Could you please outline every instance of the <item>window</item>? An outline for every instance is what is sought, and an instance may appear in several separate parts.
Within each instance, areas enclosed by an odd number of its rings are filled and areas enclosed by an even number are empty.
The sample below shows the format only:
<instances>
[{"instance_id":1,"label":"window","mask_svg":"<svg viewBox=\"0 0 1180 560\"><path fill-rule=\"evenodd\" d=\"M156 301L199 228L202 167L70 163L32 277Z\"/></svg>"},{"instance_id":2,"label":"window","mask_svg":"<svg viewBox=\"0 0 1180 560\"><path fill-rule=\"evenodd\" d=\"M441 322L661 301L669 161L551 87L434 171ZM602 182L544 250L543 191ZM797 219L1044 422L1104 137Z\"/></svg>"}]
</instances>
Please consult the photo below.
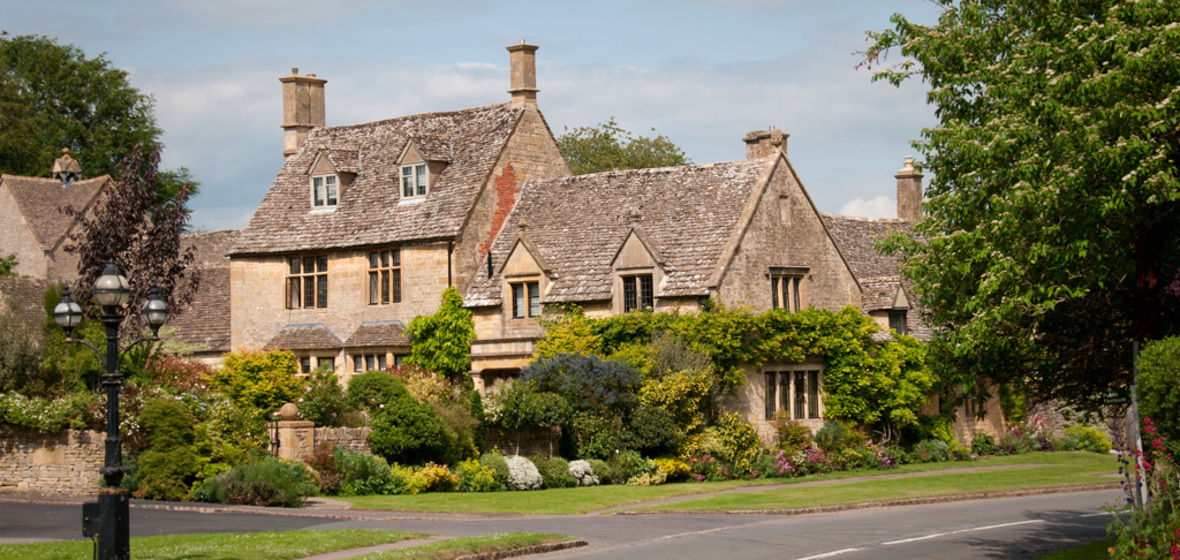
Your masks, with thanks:
<instances>
[{"instance_id":1,"label":"window","mask_svg":"<svg viewBox=\"0 0 1180 560\"><path fill-rule=\"evenodd\" d=\"M907 334L907 311L903 309L901 310L890 310L888 314L890 328L899 334L903 335Z\"/></svg>"},{"instance_id":2,"label":"window","mask_svg":"<svg viewBox=\"0 0 1180 560\"><path fill-rule=\"evenodd\" d=\"M317 357L317 370L323 370L331 372L335 370L335 363L334 358L328 357Z\"/></svg>"},{"instance_id":3,"label":"window","mask_svg":"<svg viewBox=\"0 0 1180 560\"><path fill-rule=\"evenodd\" d=\"M327 256L311 256L307 257L290 257L289 262L289 274L287 278L287 309L310 308L326 308L328 299L328 278L327 274L328 262Z\"/></svg>"},{"instance_id":4,"label":"window","mask_svg":"<svg viewBox=\"0 0 1180 560\"><path fill-rule=\"evenodd\" d=\"M338 192L337 177L333 175L312 176L312 197L313 207L336 207L338 200Z\"/></svg>"},{"instance_id":5,"label":"window","mask_svg":"<svg viewBox=\"0 0 1180 560\"><path fill-rule=\"evenodd\" d=\"M354 372L358 373L368 371L384 371L387 367L387 356L384 352L377 354L357 354L353 355L354 367Z\"/></svg>"},{"instance_id":6,"label":"window","mask_svg":"<svg viewBox=\"0 0 1180 560\"><path fill-rule=\"evenodd\" d=\"M636 310L645 310L654 308L653 287L652 275L647 275L627 276L622 278L623 284L624 313Z\"/></svg>"},{"instance_id":7,"label":"window","mask_svg":"<svg viewBox=\"0 0 1180 560\"><path fill-rule=\"evenodd\" d=\"M539 282L511 283L512 295L512 318L518 318L537 317L541 315Z\"/></svg>"},{"instance_id":8,"label":"window","mask_svg":"<svg viewBox=\"0 0 1180 560\"><path fill-rule=\"evenodd\" d=\"M401 167L401 176L403 192L403 198L426 196L428 189L428 178L427 167L425 163L405 165Z\"/></svg>"},{"instance_id":9,"label":"window","mask_svg":"<svg viewBox=\"0 0 1180 560\"><path fill-rule=\"evenodd\" d=\"M784 273L772 271L770 275L772 296L772 309L786 309L791 312L799 312L803 307L801 292L801 286L804 274L798 273Z\"/></svg>"},{"instance_id":10,"label":"window","mask_svg":"<svg viewBox=\"0 0 1180 560\"><path fill-rule=\"evenodd\" d=\"M316 369L323 369L327 371L334 371L335 362L333 357L324 357L302 356L299 358L300 366L300 374L309 374L313 372L312 365L314 360Z\"/></svg>"},{"instance_id":11,"label":"window","mask_svg":"<svg viewBox=\"0 0 1180 560\"><path fill-rule=\"evenodd\" d=\"M396 303L401 303L401 285L400 252L397 248L392 250L374 251L369 253L369 305Z\"/></svg>"},{"instance_id":12,"label":"window","mask_svg":"<svg viewBox=\"0 0 1180 560\"><path fill-rule=\"evenodd\" d=\"M821 418L821 375L819 370L809 370L805 371L765 371L765 420L773 420L778 412L790 418L797 420Z\"/></svg>"}]
</instances>

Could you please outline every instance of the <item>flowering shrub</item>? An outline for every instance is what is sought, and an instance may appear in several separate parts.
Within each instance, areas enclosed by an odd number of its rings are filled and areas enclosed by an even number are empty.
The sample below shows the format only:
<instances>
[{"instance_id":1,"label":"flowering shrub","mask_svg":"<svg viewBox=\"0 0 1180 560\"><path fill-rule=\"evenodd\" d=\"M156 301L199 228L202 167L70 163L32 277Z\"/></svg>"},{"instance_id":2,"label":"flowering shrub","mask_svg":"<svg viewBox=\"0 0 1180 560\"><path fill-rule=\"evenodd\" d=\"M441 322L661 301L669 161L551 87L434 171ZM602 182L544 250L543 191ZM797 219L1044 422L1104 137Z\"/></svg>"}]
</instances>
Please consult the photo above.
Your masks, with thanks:
<instances>
[{"instance_id":1,"label":"flowering shrub","mask_svg":"<svg viewBox=\"0 0 1180 560\"><path fill-rule=\"evenodd\" d=\"M577 480L569 474L569 463L564 459L556 456L551 458L536 457L531 460L537 468L543 479L543 484L545 488L561 488L577 486Z\"/></svg>"},{"instance_id":2,"label":"flowering shrub","mask_svg":"<svg viewBox=\"0 0 1180 560\"><path fill-rule=\"evenodd\" d=\"M1127 505L1109 526L1108 531L1116 535L1116 543L1109 551L1112 558L1131 558L1180 560L1180 512L1177 508L1180 494L1180 476L1171 449L1150 418L1144 418L1143 438L1147 448L1146 456L1137 451L1119 450L1120 473L1125 475L1123 486L1128 495ZM1135 489L1146 480L1148 504L1144 505L1133 499Z\"/></svg>"},{"instance_id":3,"label":"flowering shrub","mask_svg":"<svg viewBox=\"0 0 1180 560\"><path fill-rule=\"evenodd\" d=\"M661 470L656 468L654 473L650 473L646 472L628 479L627 485L640 486L652 486L662 484L666 481L666 474Z\"/></svg>"},{"instance_id":4,"label":"flowering shrub","mask_svg":"<svg viewBox=\"0 0 1180 560\"><path fill-rule=\"evenodd\" d=\"M818 446L812 445L799 450L793 457L792 464L794 465L797 475L820 474L828 473L836 470L833 457Z\"/></svg>"},{"instance_id":5,"label":"flowering shrub","mask_svg":"<svg viewBox=\"0 0 1180 560\"><path fill-rule=\"evenodd\" d=\"M597 459L591 458L586 460L589 465L595 477L600 484L614 484L619 482L614 477L614 471L607 462Z\"/></svg>"},{"instance_id":6,"label":"flowering shrub","mask_svg":"<svg viewBox=\"0 0 1180 560\"><path fill-rule=\"evenodd\" d=\"M102 429L105 413L105 407L99 394L88 393L73 393L53 399L41 398L32 398L16 393L0 393L0 423L30 428L48 434L58 433L66 429Z\"/></svg>"},{"instance_id":7,"label":"flowering shrub","mask_svg":"<svg viewBox=\"0 0 1180 560\"><path fill-rule=\"evenodd\" d=\"M533 490L541 488L542 484L542 479L541 475L534 464L525 457L517 456L511 456L506 459L509 472L510 486L516 490Z\"/></svg>"},{"instance_id":8,"label":"flowering shrub","mask_svg":"<svg viewBox=\"0 0 1180 560\"><path fill-rule=\"evenodd\" d=\"M692 472L689 466L686 462L673 459L656 459L655 463L658 469L666 473L668 482L680 482L686 480Z\"/></svg>"},{"instance_id":9,"label":"flowering shrub","mask_svg":"<svg viewBox=\"0 0 1180 560\"><path fill-rule=\"evenodd\" d=\"M423 367L412 364L402 364L391 368L390 372L404 383L406 389L413 397L422 402L436 404L453 401L458 393L457 387L453 386L443 375L430 371Z\"/></svg>"},{"instance_id":10,"label":"flowering shrub","mask_svg":"<svg viewBox=\"0 0 1180 560\"><path fill-rule=\"evenodd\" d=\"M935 439L928 439L922 441L912 449L912 453L918 462L944 462L950 460L950 450L948 445L941 440Z\"/></svg>"},{"instance_id":11,"label":"flowering shrub","mask_svg":"<svg viewBox=\"0 0 1180 560\"><path fill-rule=\"evenodd\" d=\"M693 455L688 457L687 463L690 468L691 474L698 482L728 480L733 478L732 474L728 466L721 462L711 455L707 454L701 455Z\"/></svg>"},{"instance_id":12,"label":"flowering shrub","mask_svg":"<svg viewBox=\"0 0 1180 560\"><path fill-rule=\"evenodd\" d=\"M321 493L327 495L336 494L339 490L344 478L336 458L334 446L330 443L324 442L315 447L311 454L305 456L303 460L311 472L312 478Z\"/></svg>"},{"instance_id":13,"label":"flowering shrub","mask_svg":"<svg viewBox=\"0 0 1180 560\"><path fill-rule=\"evenodd\" d=\"M595 474L591 465L587 460L576 460L569 463L569 473L577 482L577 486L593 486L599 484L599 479Z\"/></svg>"},{"instance_id":14,"label":"flowering shrub","mask_svg":"<svg viewBox=\"0 0 1180 560\"><path fill-rule=\"evenodd\" d=\"M388 493L412 495L418 494L426 490L427 482L425 478L420 474L418 470L411 467L395 464L391 465L389 470L392 490Z\"/></svg>"},{"instance_id":15,"label":"flowering shrub","mask_svg":"<svg viewBox=\"0 0 1180 560\"><path fill-rule=\"evenodd\" d=\"M458 464L455 474L458 478L458 484L457 489L462 492L488 492L502 490L503 486L496 480L494 469L481 463L479 459L467 459Z\"/></svg>"},{"instance_id":16,"label":"flowering shrub","mask_svg":"<svg viewBox=\"0 0 1180 560\"><path fill-rule=\"evenodd\" d=\"M424 491L429 491L445 492L454 489L459 483L459 478L445 465L439 465L429 461L425 466L417 470L416 475L422 478L425 483Z\"/></svg>"},{"instance_id":17,"label":"flowering shrub","mask_svg":"<svg viewBox=\"0 0 1180 560\"><path fill-rule=\"evenodd\" d=\"M296 401L298 412L303 420L314 422L318 426L340 426L354 424L343 388L334 372L323 367L308 375L303 393Z\"/></svg>"},{"instance_id":18,"label":"flowering shrub","mask_svg":"<svg viewBox=\"0 0 1180 560\"><path fill-rule=\"evenodd\" d=\"M1106 435L1095 428L1090 426L1080 425L1066 427L1064 434L1067 439L1077 438L1077 449L1099 453L1109 453L1112 445Z\"/></svg>"}]
</instances>

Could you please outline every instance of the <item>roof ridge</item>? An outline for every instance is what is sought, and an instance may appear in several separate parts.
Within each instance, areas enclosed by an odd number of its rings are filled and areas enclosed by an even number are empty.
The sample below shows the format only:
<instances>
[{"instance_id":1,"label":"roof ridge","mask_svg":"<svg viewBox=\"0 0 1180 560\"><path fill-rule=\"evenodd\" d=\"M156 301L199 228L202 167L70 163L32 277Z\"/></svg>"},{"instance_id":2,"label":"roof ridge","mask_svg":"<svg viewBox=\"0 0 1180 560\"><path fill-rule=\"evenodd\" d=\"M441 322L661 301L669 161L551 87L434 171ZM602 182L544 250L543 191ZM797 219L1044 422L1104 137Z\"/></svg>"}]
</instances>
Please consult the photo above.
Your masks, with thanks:
<instances>
[{"instance_id":1,"label":"roof ridge","mask_svg":"<svg viewBox=\"0 0 1180 560\"><path fill-rule=\"evenodd\" d=\"M318 127L327 130L336 131L353 129L422 118L436 118L472 112L483 111L501 108L513 110L508 102L500 103L454 110L417 113L372 121L356 123ZM420 135L407 135L407 137L424 136Z\"/></svg>"}]
</instances>

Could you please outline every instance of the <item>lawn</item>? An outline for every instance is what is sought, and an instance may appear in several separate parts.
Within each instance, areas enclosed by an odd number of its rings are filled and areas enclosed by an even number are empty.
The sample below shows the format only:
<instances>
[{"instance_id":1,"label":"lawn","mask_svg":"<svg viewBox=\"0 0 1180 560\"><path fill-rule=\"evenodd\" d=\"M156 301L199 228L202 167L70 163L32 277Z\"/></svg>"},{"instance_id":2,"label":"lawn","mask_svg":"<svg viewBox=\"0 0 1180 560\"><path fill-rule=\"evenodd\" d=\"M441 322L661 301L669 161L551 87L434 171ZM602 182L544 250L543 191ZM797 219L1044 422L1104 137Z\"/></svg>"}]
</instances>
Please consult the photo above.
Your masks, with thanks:
<instances>
[{"instance_id":1,"label":"lawn","mask_svg":"<svg viewBox=\"0 0 1180 560\"><path fill-rule=\"evenodd\" d=\"M480 553L493 553L551 543L576 540L568 536L553 534L521 533L505 533L472 537L457 538L411 548L388 551L362 556L357 560L450 560L464 556Z\"/></svg>"},{"instance_id":2,"label":"lawn","mask_svg":"<svg viewBox=\"0 0 1180 560\"><path fill-rule=\"evenodd\" d=\"M790 485L819 480L851 480L846 484L784 489L709 497L667 506L661 509L683 509L690 504L695 509L775 509L858 502L1058 486L1116 482L1117 463L1114 456L1083 452L1045 452L985 459L980 461L907 465L887 471L858 471L785 479L764 479L707 483L694 482L645 487L616 485L517 492L465 493L432 493L411 495L347 497L356 509L468 513L504 513L545 515L582 514L607 508L631 505L651 500L714 492L744 486L767 485ZM880 475L932 472L949 469L970 469L963 473L934 474L906 479L881 479ZM1001 470L976 470L995 466L1017 466ZM787 499L791 505L780 505Z\"/></svg>"},{"instance_id":3,"label":"lawn","mask_svg":"<svg viewBox=\"0 0 1180 560\"><path fill-rule=\"evenodd\" d=\"M198 558L215 558L219 560L276 560L295 559L340 550L378 545L425 537L425 534L400 531L360 530L310 531L303 531L170 535L132 538L130 545L132 557L138 560L186 560ZM0 545L0 559L25 560L78 560L92 558L94 543L89 540L72 540L36 543Z\"/></svg>"}]
</instances>

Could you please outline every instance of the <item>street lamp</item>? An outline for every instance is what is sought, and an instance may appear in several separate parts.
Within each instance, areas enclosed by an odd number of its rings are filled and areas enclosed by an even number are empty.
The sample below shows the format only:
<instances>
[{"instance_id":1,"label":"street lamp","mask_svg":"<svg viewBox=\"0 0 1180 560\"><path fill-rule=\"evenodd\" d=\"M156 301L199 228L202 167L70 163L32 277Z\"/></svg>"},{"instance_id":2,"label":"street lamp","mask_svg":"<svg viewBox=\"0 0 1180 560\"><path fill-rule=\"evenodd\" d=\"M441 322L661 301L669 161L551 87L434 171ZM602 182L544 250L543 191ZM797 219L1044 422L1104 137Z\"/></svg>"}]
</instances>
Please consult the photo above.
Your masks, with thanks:
<instances>
[{"instance_id":1,"label":"street lamp","mask_svg":"<svg viewBox=\"0 0 1180 560\"><path fill-rule=\"evenodd\" d=\"M127 491L121 487L121 481L129 469L122 464L121 443L119 428L118 394L122 384L122 375L119 371L120 360L131 348L145 341L158 340L158 331L169 315L168 305L161 299L159 289L152 286L148 299L141 308L141 316L152 331L151 337L137 339L120 351L118 347L118 328L123 319L122 308L131 297L127 281L113 261L108 263L93 287L94 298L103 309L101 320L106 329L107 348L105 354L88 341L71 338L72 331L82 320L82 309L72 298L67 286L60 303L53 310L54 321L66 332L66 341L83 344L93 350L106 365L101 384L106 391L107 401L105 452L104 465L100 470L106 485L100 490L99 501L84 504L83 536L98 536L98 559L103 560L125 560L130 558L129 545L129 501Z\"/></svg>"}]
</instances>

